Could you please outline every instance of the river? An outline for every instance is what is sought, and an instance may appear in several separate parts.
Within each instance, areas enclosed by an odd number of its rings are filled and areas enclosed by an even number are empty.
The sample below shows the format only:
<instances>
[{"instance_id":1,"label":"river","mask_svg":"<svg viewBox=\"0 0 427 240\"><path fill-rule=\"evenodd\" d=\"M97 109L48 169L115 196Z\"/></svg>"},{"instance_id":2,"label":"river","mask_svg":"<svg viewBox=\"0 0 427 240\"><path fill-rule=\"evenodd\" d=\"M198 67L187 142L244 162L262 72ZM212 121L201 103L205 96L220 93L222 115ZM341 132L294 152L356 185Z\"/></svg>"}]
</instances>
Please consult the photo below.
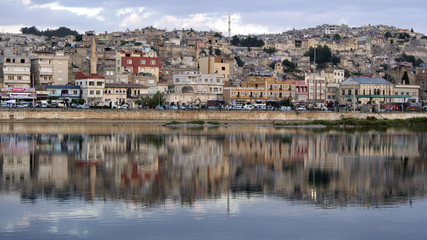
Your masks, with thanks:
<instances>
[{"instance_id":1,"label":"river","mask_svg":"<svg viewBox=\"0 0 427 240\"><path fill-rule=\"evenodd\" d=\"M155 125L131 123L0 123L0 239L425 239L427 214L427 131L410 129L365 130L281 129L246 125L211 128L168 128Z\"/></svg>"}]
</instances>

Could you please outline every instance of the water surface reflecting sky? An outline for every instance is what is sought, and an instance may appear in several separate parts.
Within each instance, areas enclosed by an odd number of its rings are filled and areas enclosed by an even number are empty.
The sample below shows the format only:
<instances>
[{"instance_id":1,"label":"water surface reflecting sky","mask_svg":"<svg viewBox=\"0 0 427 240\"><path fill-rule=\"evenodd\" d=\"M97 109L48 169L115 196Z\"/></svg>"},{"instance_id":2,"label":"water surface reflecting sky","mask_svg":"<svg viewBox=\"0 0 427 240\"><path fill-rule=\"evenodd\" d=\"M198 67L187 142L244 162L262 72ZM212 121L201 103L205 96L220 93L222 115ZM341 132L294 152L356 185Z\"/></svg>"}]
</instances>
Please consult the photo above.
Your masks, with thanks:
<instances>
[{"instance_id":1,"label":"water surface reflecting sky","mask_svg":"<svg viewBox=\"0 0 427 240\"><path fill-rule=\"evenodd\" d=\"M13 124L0 124L0 168L0 236L12 239L80 238L103 239L131 238L164 239L198 239L203 238L262 239L358 239L362 238L379 239L423 239L427 231L423 226L427 218L427 202L425 198L427 187L427 132L421 131L391 129L384 131L327 131L296 129L279 129L249 126L234 126L209 129L171 129L158 126L130 123L106 124L41 124L17 123Z\"/></svg>"}]
</instances>

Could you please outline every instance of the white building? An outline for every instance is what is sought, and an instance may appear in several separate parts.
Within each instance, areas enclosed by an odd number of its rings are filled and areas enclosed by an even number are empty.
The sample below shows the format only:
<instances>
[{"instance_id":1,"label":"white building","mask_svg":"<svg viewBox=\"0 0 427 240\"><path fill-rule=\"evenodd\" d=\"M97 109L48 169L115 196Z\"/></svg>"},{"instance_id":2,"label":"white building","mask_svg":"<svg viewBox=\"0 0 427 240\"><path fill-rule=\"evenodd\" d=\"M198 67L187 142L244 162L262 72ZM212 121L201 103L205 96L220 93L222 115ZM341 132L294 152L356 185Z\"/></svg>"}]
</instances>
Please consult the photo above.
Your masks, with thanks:
<instances>
[{"instance_id":1,"label":"white building","mask_svg":"<svg viewBox=\"0 0 427 240\"><path fill-rule=\"evenodd\" d=\"M3 79L3 87L16 88L28 88L32 87L31 84L31 64L29 58L25 56L11 55L9 56L3 56L1 64L1 68Z\"/></svg>"}]
</instances>

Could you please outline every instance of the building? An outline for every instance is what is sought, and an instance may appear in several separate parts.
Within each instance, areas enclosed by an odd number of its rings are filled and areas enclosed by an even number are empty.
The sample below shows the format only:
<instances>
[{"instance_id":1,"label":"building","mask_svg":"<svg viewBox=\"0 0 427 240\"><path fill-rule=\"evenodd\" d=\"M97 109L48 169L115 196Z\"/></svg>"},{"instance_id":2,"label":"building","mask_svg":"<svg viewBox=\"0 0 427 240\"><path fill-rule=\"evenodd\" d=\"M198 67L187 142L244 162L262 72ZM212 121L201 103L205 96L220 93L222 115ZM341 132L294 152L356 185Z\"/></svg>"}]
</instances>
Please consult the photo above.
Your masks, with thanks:
<instances>
[{"instance_id":1,"label":"building","mask_svg":"<svg viewBox=\"0 0 427 240\"><path fill-rule=\"evenodd\" d=\"M180 74L173 74L173 87L174 85L173 93L170 93L167 97L166 101L170 103L183 104L189 103L190 104L206 104L208 100L222 100L222 96L224 87L224 79L223 75L211 74L202 74L197 71L187 71Z\"/></svg>"},{"instance_id":2,"label":"building","mask_svg":"<svg viewBox=\"0 0 427 240\"><path fill-rule=\"evenodd\" d=\"M313 103L325 103L326 101L326 80L325 76L320 73L315 73L317 74L307 74L305 77L305 83L307 84L308 88L308 102Z\"/></svg>"},{"instance_id":3,"label":"building","mask_svg":"<svg viewBox=\"0 0 427 240\"><path fill-rule=\"evenodd\" d=\"M94 43L94 37L93 39L93 43L91 47L91 53L90 70L91 74L89 76L81 72L76 73L75 79L75 84L80 87L81 91L81 98L85 100L89 105L96 106L103 104L103 96L105 85L105 77L97 75L97 65L96 50L96 46Z\"/></svg>"},{"instance_id":4,"label":"building","mask_svg":"<svg viewBox=\"0 0 427 240\"><path fill-rule=\"evenodd\" d=\"M111 101L122 104L128 102L132 99L142 99L143 97L148 95L148 93L149 87L145 86L146 85L134 84L110 84L106 83L105 86L103 97L103 102L107 102Z\"/></svg>"},{"instance_id":5,"label":"building","mask_svg":"<svg viewBox=\"0 0 427 240\"><path fill-rule=\"evenodd\" d=\"M29 57L21 55L22 56L16 55L5 55L2 59L0 70L2 72L3 80L3 87L16 88L28 88L33 87L31 83L31 63Z\"/></svg>"},{"instance_id":6,"label":"building","mask_svg":"<svg viewBox=\"0 0 427 240\"><path fill-rule=\"evenodd\" d=\"M232 61L227 61L223 59L220 57L204 57L199 59L199 68L201 73L204 74L212 74L223 75L226 82L233 78L233 72L234 60Z\"/></svg>"},{"instance_id":7,"label":"building","mask_svg":"<svg viewBox=\"0 0 427 240\"><path fill-rule=\"evenodd\" d=\"M55 53L47 52L33 52L30 58L31 62L31 76L34 86L45 85L64 85L68 84L68 67L69 57L64 55L64 52L60 51Z\"/></svg>"},{"instance_id":8,"label":"building","mask_svg":"<svg viewBox=\"0 0 427 240\"><path fill-rule=\"evenodd\" d=\"M161 57L155 57L147 56L146 53L138 52L121 52L117 54L117 72L120 73L124 72L133 73L134 75L155 76L157 82L159 81L161 64Z\"/></svg>"},{"instance_id":9,"label":"building","mask_svg":"<svg viewBox=\"0 0 427 240\"><path fill-rule=\"evenodd\" d=\"M88 76L80 72L76 74L76 79L75 81L76 85L80 87L81 91L81 98L85 100L85 102L91 105L100 105L102 102L104 89L105 87L105 78L100 76L96 74L92 74Z\"/></svg>"},{"instance_id":10,"label":"building","mask_svg":"<svg viewBox=\"0 0 427 240\"><path fill-rule=\"evenodd\" d=\"M241 82L240 86L236 87L225 87L223 96L226 104L229 104L233 102L248 103L252 103L266 101L279 101L288 98L295 99L295 92L296 84L294 80L280 80L273 77L250 77Z\"/></svg>"},{"instance_id":11,"label":"building","mask_svg":"<svg viewBox=\"0 0 427 240\"><path fill-rule=\"evenodd\" d=\"M356 107L359 105L363 105L367 104L378 105L382 103L390 103L394 101L392 99L398 96L392 95L394 92L394 87L392 83L382 78L362 78L350 77L340 84L339 97L339 103L342 105L350 105ZM409 94L408 96L404 96L404 98L410 97Z\"/></svg>"},{"instance_id":12,"label":"building","mask_svg":"<svg viewBox=\"0 0 427 240\"><path fill-rule=\"evenodd\" d=\"M74 100L76 101L80 99L81 93L80 87L79 86L71 85L48 85L50 86L46 86L46 90L48 93L48 97L53 97L66 102L71 103L73 99Z\"/></svg>"},{"instance_id":13,"label":"building","mask_svg":"<svg viewBox=\"0 0 427 240\"><path fill-rule=\"evenodd\" d=\"M305 82L304 80L296 80L295 83L295 97L294 102L299 105L305 105L308 101L308 86Z\"/></svg>"},{"instance_id":14,"label":"building","mask_svg":"<svg viewBox=\"0 0 427 240\"><path fill-rule=\"evenodd\" d=\"M418 85L403 85L399 84L401 85L395 85L394 88L394 92L395 98L394 102L397 103L417 102L420 102L420 88L422 88ZM401 96L400 98L398 97Z\"/></svg>"}]
</instances>

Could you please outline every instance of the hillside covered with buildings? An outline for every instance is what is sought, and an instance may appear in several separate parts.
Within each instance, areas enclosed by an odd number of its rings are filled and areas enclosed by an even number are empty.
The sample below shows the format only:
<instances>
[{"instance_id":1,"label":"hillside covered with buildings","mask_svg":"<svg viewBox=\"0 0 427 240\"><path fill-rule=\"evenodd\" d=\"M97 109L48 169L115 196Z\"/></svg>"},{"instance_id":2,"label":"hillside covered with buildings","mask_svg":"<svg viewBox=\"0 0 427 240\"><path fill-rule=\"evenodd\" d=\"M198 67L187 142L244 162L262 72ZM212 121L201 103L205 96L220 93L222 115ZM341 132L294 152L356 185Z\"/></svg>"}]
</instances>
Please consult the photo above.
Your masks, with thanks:
<instances>
[{"instance_id":1,"label":"hillside covered with buildings","mask_svg":"<svg viewBox=\"0 0 427 240\"><path fill-rule=\"evenodd\" d=\"M275 34L225 36L222 32L200 31L189 29L168 31L150 27L123 32L99 33L88 31L81 35L62 27L56 31L38 31L35 27L22 29L25 34L12 34L4 33L0 35L0 79L2 101L12 100L37 102L45 100L56 100L69 104L73 102L84 102L91 106L112 106L127 104L133 107L146 104L154 96L166 105L203 105L209 102L239 103L243 104L287 100L295 105L357 105L414 102L424 102L427 98L427 37L410 29L401 29L383 25L354 27L324 24L313 28L296 30ZM64 36L64 32L73 34Z\"/></svg>"}]
</instances>

